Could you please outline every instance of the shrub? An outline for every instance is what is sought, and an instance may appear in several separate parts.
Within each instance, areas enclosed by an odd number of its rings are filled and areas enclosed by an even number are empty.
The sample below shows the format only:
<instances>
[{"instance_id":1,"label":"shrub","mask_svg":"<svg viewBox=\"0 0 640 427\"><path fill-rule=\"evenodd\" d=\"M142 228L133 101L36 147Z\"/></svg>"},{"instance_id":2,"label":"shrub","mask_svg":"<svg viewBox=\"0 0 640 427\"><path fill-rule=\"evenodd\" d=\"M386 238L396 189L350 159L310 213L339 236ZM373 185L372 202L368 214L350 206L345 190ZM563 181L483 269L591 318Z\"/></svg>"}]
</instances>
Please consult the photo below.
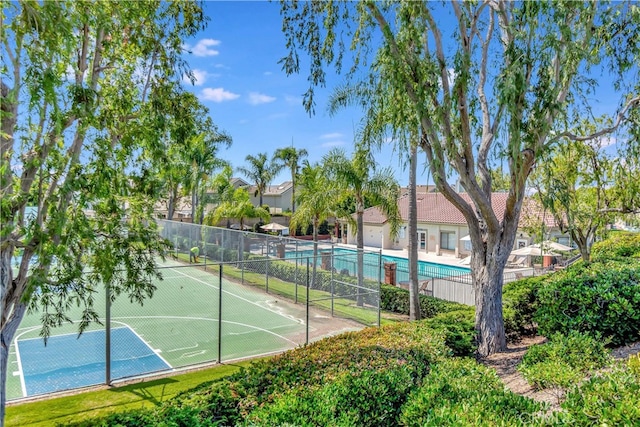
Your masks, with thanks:
<instances>
[{"instance_id":1,"label":"shrub","mask_svg":"<svg viewBox=\"0 0 640 427\"><path fill-rule=\"evenodd\" d=\"M609 363L610 358L602 340L573 330L566 336L559 333L554 334L547 343L533 346L528 349L518 369L531 384L538 389L545 388L566 388L576 384L592 371L602 368Z\"/></svg>"},{"instance_id":2,"label":"shrub","mask_svg":"<svg viewBox=\"0 0 640 427\"><path fill-rule=\"evenodd\" d=\"M591 260L595 262L615 259L628 262L628 258L635 258L640 260L640 233L615 232L611 234L606 240L596 243L592 246L591 255Z\"/></svg>"},{"instance_id":3,"label":"shrub","mask_svg":"<svg viewBox=\"0 0 640 427\"><path fill-rule=\"evenodd\" d=\"M425 323L435 331L442 333L445 340L445 344L451 349L453 356L457 356L464 357L473 355L477 349L475 325L474 312L474 307L467 307L463 309L441 313L432 318L425 320Z\"/></svg>"},{"instance_id":4,"label":"shrub","mask_svg":"<svg viewBox=\"0 0 640 427\"><path fill-rule=\"evenodd\" d=\"M477 363L471 358L455 358L442 361L434 366L430 374L424 381L422 387L411 394L400 415L400 424L406 426L500 426L504 425L517 426L529 426L543 405L527 398L505 391L504 386L493 370Z\"/></svg>"},{"instance_id":5,"label":"shrub","mask_svg":"<svg viewBox=\"0 0 640 427\"><path fill-rule=\"evenodd\" d=\"M401 408L411 389L421 382L422 376L416 372L414 367L396 360L387 366L374 370L366 370L342 373L333 381L314 388L301 388L292 390L278 397L272 402L251 413L247 418L250 424L259 425L312 425L327 426L331 425L350 426L396 426Z\"/></svg>"},{"instance_id":6,"label":"shrub","mask_svg":"<svg viewBox=\"0 0 640 427\"><path fill-rule=\"evenodd\" d=\"M544 275L536 277L529 277L511 282L505 284L503 290L503 311L505 326L508 341L516 341L524 335L534 335L537 331L537 326L534 320L534 316L538 307L537 296L537 291L547 279Z\"/></svg>"},{"instance_id":7,"label":"shrub","mask_svg":"<svg viewBox=\"0 0 640 427\"><path fill-rule=\"evenodd\" d=\"M304 347L289 351L267 360L255 362L249 367L229 377L227 381L203 386L180 395L171 402L172 406L196 406L207 410L207 418L227 419L232 426L256 408L294 389L317 389L348 373L356 376L365 371L383 371L392 366L404 366L417 378L423 378L429 371L431 364L443 358L448 352L442 338L421 322L411 322L384 326L380 328L370 328L357 332L347 333L315 342ZM379 378L382 382L391 380Z\"/></svg>"},{"instance_id":8,"label":"shrub","mask_svg":"<svg viewBox=\"0 0 640 427\"><path fill-rule=\"evenodd\" d=\"M600 262L587 265L580 265L552 275L538 291L538 309L535 316L541 334L547 336L560 331L565 335L573 330L597 334L610 341L612 345L618 346L637 341L640 337L640 264L616 262Z\"/></svg>"},{"instance_id":9,"label":"shrub","mask_svg":"<svg viewBox=\"0 0 640 427\"><path fill-rule=\"evenodd\" d=\"M562 426L568 425L575 426L640 426L640 376L623 366L618 366L609 371L595 376L568 392L562 406L563 411L556 413L553 425Z\"/></svg>"},{"instance_id":10,"label":"shrub","mask_svg":"<svg viewBox=\"0 0 640 427\"><path fill-rule=\"evenodd\" d=\"M409 291L398 287L384 284L386 285L381 285L381 309L401 314L408 315L410 310L409 303ZM420 294L420 300L421 314L423 318L428 318L444 312L462 309L468 307L462 304L447 301Z\"/></svg>"}]
</instances>

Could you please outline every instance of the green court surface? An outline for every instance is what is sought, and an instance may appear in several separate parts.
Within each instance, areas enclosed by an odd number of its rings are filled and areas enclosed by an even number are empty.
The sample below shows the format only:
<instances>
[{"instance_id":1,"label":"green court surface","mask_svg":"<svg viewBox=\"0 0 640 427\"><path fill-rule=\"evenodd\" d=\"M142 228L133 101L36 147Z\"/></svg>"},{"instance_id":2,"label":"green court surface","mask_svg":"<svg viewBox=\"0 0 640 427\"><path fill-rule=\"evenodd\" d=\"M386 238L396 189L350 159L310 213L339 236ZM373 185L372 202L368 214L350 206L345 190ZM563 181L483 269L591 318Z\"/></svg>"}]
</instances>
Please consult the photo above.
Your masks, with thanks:
<instances>
[{"instance_id":1,"label":"green court surface","mask_svg":"<svg viewBox=\"0 0 640 427\"><path fill-rule=\"evenodd\" d=\"M194 365L219 361L218 350L222 361L267 354L292 348L305 343L306 335L305 304L297 305L283 301L280 297L269 295L260 290L222 279L222 293L220 293L218 269L209 267L206 272L202 266L192 266L169 260L161 264L164 280L157 282L157 289L152 298L144 301L144 306L131 302L122 294L111 307L111 328L129 328L135 335L135 342L140 341L173 369ZM40 332L40 313L29 313L23 320L16 334L10 353L6 389L9 400L28 396L24 373L33 368L22 364L27 358L17 354L15 342L22 340L37 338ZM58 365L58 369L63 369L81 371L86 364L106 366L104 344L93 344L91 348L74 345L72 351L56 350L50 356L63 359ZM53 335L66 335L76 333L81 309L75 308L68 313L76 324L63 326L52 330ZM95 306L103 323L106 311L104 293L99 293L96 297ZM98 360L83 357L83 351L98 355ZM93 325L90 330L104 330L104 326ZM38 351L50 351L43 345ZM222 322L218 322L220 305ZM130 344L126 342L117 344L126 347ZM78 344L84 342L81 335ZM47 371L39 374L47 376Z\"/></svg>"}]
</instances>

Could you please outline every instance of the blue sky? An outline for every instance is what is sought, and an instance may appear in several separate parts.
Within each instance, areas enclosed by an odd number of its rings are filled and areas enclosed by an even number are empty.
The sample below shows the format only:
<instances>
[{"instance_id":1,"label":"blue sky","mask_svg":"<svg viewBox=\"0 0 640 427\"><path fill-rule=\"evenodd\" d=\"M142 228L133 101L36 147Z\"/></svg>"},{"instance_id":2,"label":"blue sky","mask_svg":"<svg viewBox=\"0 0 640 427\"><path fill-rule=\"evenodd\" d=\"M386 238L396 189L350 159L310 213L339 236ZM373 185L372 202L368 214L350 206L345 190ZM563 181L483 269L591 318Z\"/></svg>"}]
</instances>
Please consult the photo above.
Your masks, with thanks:
<instances>
[{"instance_id":1,"label":"blue sky","mask_svg":"<svg viewBox=\"0 0 640 427\"><path fill-rule=\"evenodd\" d=\"M277 61L287 54L278 2L252 1L207 1L204 8L210 19L208 28L187 44L191 54L186 57L197 79L196 85L185 84L209 108L213 122L232 136L233 142L230 148L222 151L220 156L231 163L234 168L245 165L245 155L266 152L270 158L276 149L292 145L298 148L305 148L309 154L307 158L310 162L318 161L333 147L343 147L350 155L354 139L354 130L358 127L362 114L358 109L343 110L331 117L326 110L326 100L333 86L343 81L342 76L328 75L327 88L317 88L316 114L310 117L302 105L302 94L309 88L304 68L299 75L287 76ZM404 186L408 181L408 173L399 166L398 156L389 148L376 156L381 167L392 167L399 182ZM271 184L277 184L290 179L290 172L284 169ZM234 176L244 177L235 171Z\"/></svg>"},{"instance_id":2,"label":"blue sky","mask_svg":"<svg viewBox=\"0 0 640 427\"><path fill-rule=\"evenodd\" d=\"M234 139L231 147L220 152L220 156L231 163L234 168L246 165L245 156L265 151L270 158L276 149L292 145L298 148L304 148L309 152L308 161L317 162L333 147L342 147L350 154L353 146L354 130L358 128L362 115L359 109L345 109L332 116L327 113L326 101L334 86L343 82L343 77L327 73L327 87L316 89L316 114L310 117L302 105L302 95L308 88L306 69L301 65L301 74L287 76L278 62L286 53L278 2L256 1L208 1L203 4L210 19L209 26L186 44L191 53L185 56L196 77L196 85L186 84L209 109L213 121ZM593 97L597 113L614 113L620 100L611 87L611 79L604 73L599 79L603 86ZM408 172L401 166L398 154L389 146L376 156L379 167L392 167L401 186L408 184ZM277 184L290 179L288 170L283 170L271 184ZM428 175L418 166L418 184L428 184ZM235 171L234 176L245 177ZM419 162L425 161L422 153Z\"/></svg>"}]
</instances>

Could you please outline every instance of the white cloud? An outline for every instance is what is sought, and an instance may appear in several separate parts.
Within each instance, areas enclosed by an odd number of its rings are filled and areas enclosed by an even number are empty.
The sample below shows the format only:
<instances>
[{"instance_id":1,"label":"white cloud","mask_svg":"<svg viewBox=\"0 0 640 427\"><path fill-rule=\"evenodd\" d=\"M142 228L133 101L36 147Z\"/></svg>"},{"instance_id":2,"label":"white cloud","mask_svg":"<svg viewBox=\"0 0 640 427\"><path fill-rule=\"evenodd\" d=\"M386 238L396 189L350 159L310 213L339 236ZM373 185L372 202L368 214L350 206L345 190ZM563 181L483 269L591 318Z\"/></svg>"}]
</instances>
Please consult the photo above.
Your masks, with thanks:
<instances>
[{"instance_id":1,"label":"white cloud","mask_svg":"<svg viewBox=\"0 0 640 427\"><path fill-rule=\"evenodd\" d=\"M272 75L273 73L269 71L267 71L263 73L263 75L268 76Z\"/></svg>"},{"instance_id":2,"label":"white cloud","mask_svg":"<svg viewBox=\"0 0 640 427\"><path fill-rule=\"evenodd\" d=\"M197 86L201 86L206 81L209 76L209 73L203 70L197 69L193 69L192 71L194 79L194 85ZM183 77L183 82L186 84L191 84L189 77L185 74Z\"/></svg>"},{"instance_id":3,"label":"white cloud","mask_svg":"<svg viewBox=\"0 0 640 427\"><path fill-rule=\"evenodd\" d=\"M192 47L185 45L185 48L193 53L194 55L199 57L214 56L219 54L219 51L210 47L219 45L221 43L219 40L209 39L203 39L199 41Z\"/></svg>"},{"instance_id":4,"label":"white cloud","mask_svg":"<svg viewBox=\"0 0 640 427\"><path fill-rule=\"evenodd\" d=\"M332 133L324 134L319 137L322 139L336 139L341 138L344 136L340 133L339 133L335 132L337 133Z\"/></svg>"},{"instance_id":5,"label":"white cloud","mask_svg":"<svg viewBox=\"0 0 640 427\"><path fill-rule=\"evenodd\" d=\"M265 94L263 94L256 92L250 92L249 95L249 103L252 105L258 105L272 102L276 100L276 98Z\"/></svg>"},{"instance_id":6,"label":"white cloud","mask_svg":"<svg viewBox=\"0 0 640 427\"><path fill-rule=\"evenodd\" d=\"M226 101L234 100L240 97L240 95L227 91L222 88L206 88L202 90L200 97L203 99L211 101L218 103Z\"/></svg>"}]
</instances>

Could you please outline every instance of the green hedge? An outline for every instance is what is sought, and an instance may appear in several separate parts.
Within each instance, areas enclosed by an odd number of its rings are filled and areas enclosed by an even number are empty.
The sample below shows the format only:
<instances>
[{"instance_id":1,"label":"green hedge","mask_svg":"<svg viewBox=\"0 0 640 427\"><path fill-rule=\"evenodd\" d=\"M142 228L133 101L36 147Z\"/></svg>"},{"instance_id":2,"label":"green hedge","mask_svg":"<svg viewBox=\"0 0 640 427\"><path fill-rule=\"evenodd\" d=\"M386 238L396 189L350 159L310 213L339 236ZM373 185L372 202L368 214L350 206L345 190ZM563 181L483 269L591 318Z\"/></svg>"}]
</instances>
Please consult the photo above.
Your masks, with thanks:
<instances>
[{"instance_id":1,"label":"green hedge","mask_svg":"<svg viewBox=\"0 0 640 427\"><path fill-rule=\"evenodd\" d=\"M619 260L624 262L628 262L630 257L640 261L640 233L614 232L605 240L594 244L591 251L591 261L598 262L613 260Z\"/></svg>"},{"instance_id":2,"label":"green hedge","mask_svg":"<svg viewBox=\"0 0 640 427\"><path fill-rule=\"evenodd\" d=\"M579 383L589 374L606 366L610 361L610 357L602 341L598 338L572 330L567 336L558 333L554 334L547 343L532 346L526 352L518 369L531 385L539 389L548 388L566 388Z\"/></svg>"},{"instance_id":3,"label":"green hedge","mask_svg":"<svg viewBox=\"0 0 640 427\"><path fill-rule=\"evenodd\" d=\"M624 365L618 365L612 369L592 377L580 385L575 387L568 392L565 400L561 405L562 411L554 414L553 420L550 424L556 426L574 426L578 427L603 426L640 426L640 376Z\"/></svg>"},{"instance_id":4,"label":"green hedge","mask_svg":"<svg viewBox=\"0 0 640 427\"><path fill-rule=\"evenodd\" d=\"M537 325L534 318L538 308L537 291L543 284L547 280L547 276L540 276L536 277L528 277L511 282L505 284L503 290L503 313L505 325L505 332L509 341L513 342L527 335L535 335L537 332Z\"/></svg>"},{"instance_id":5,"label":"green hedge","mask_svg":"<svg viewBox=\"0 0 640 427\"><path fill-rule=\"evenodd\" d=\"M507 391L493 369L484 366L469 358L455 358L436 364L421 388L412 393L400 416L400 425L421 427L436 426L529 426L538 420L538 413L544 408L542 404Z\"/></svg>"},{"instance_id":6,"label":"green hedge","mask_svg":"<svg viewBox=\"0 0 640 427\"><path fill-rule=\"evenodd\" d=\"M383 284L381 287L381 309L401 314L409 315L410 310L409 291L395 286ZM420 295L420 303L421 317L428 318L444 312L462 309L468 306L454 302L447 301L424 295Z\"/></svg>"},{"instance_id":7,"label":"green hedge","mask_svg":"<svg viewBox=\"0 0 640 427\"><path fill-rule=\"evenodd\" d=\"M619 261L600 262L582 264L550 276L538 291L538 307L535 319L538 323L540 333L545 336L560 332L566 335L571 331L578 331L600 336L612 345L617 346L640 340L640 263L627 261L623 262Z\"/></svg>"}]
</instances>

